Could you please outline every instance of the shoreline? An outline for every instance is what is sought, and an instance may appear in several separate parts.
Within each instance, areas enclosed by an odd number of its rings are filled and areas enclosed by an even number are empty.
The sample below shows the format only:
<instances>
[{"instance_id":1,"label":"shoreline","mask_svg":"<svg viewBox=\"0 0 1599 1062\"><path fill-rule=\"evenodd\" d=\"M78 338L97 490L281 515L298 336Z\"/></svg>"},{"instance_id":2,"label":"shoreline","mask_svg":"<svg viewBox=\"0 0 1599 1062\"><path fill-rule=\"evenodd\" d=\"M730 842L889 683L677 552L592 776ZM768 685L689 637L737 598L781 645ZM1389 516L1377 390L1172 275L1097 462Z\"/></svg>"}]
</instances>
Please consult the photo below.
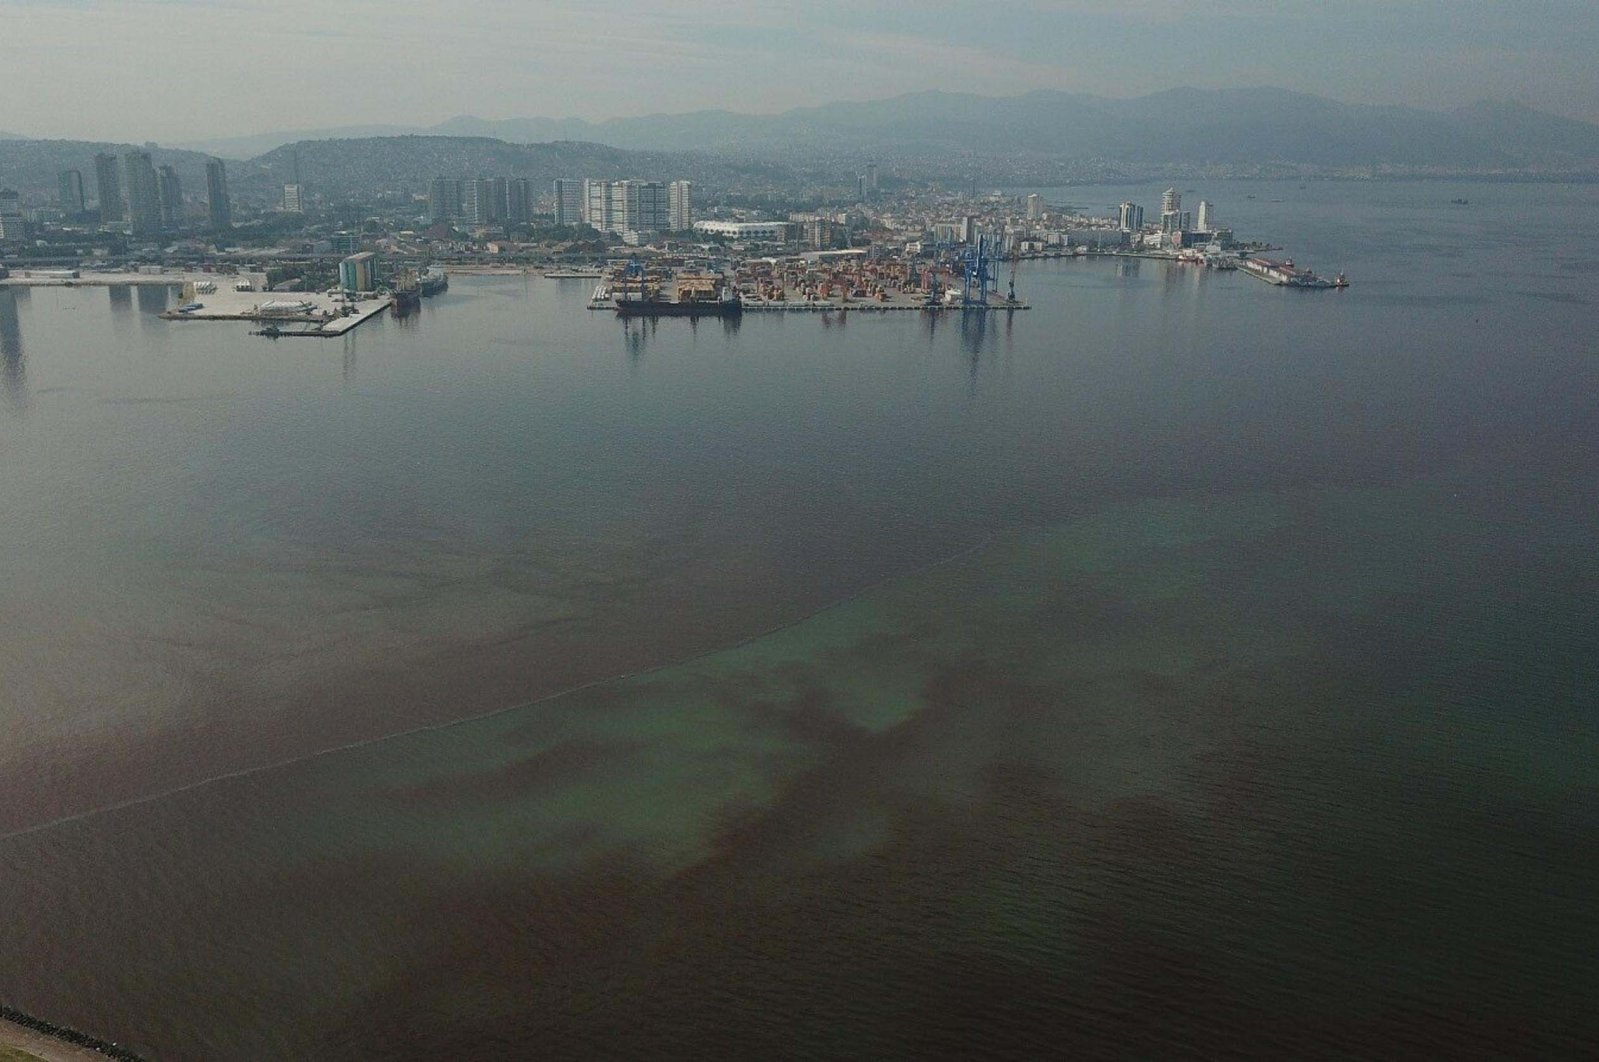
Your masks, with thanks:
<instances>
[{"instance_id":1,"label":"shoreline","mask_svg":"<svg viewBox=\"0 0 1599 1062\"><path fill-rule=\"evenodd\" d=\"M0 1047L11 1048L25 1052L45 1062L92 1062L109 1058L127 1062L144 1062L142 1057L114 1043L33 1016L0 1003Z\"/></svg>"}]
</instances>

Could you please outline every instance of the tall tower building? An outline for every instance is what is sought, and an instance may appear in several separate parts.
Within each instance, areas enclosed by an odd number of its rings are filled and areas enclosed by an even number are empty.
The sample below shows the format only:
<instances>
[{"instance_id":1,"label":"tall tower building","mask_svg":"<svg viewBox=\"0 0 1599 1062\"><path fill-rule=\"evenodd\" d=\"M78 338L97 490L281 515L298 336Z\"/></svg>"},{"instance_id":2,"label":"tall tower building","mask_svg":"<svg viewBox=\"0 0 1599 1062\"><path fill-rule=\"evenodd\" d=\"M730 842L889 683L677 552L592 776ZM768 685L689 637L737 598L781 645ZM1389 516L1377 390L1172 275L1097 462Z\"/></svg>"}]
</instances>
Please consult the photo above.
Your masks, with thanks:
<instances>
[{"instance_id":1,"label":"tall tower building","mask_svg":"<svg viewBox=\"0 0 1599 1062\"><path fill-rule=\"evenodd\" d=\"M86 203L82 173L77 169L60 172L58 181L59 189L59 204L64 213L70 216L82 214L86 208Z\"/></svg>"},{"instance_id":2,"label":"tall tower building","mask_svg":"<svg viewBox=\"0 0 1599 1062\"><path fill-rule=\"evenodd\" d=\"M1208 201L1201 200L1198 207L1197 218L1197 230L1204 232L1211 232L1215 230L1215 219L1212 206Z\"/></svg>"},{"instance_id":3,"label":"tall tower building","mask_svg":"<svg viewBox=\"0 0 1599 1062\"><path fill-rule=\"evenodd\" d=\"M1181 194L1174 188L1169 188L1163 193L1161 209L1163 215L1169 213L1180 211L1181 207Z\"/></svg>"},{"instance_id":4,"label":"tall tower building","mask_svg":"<svg viewBox=\"0 0 1599 1062\"><path fill-rule=\"evenodd\" d=\"M208 226L213 229L223 229L231 226L231 207L229 199L225 165L221 159L212 158L206 164L208 217Z\"/></svg>"},{"instance_id":5,"label":"tall tower building","mask_svg":"<svg viewBox=\"0 0 1599 1062\"><path fill-rule=\"evenodd\" d=\"M462 216L462 181L441 177L431 180L429 191L429 217L435 224Z\"/></svg>"},{"instance_id":6,"label":"tall tower building","mask_svg":"<svg viewBox=\"0 0 1599 1062\"><path fill-rule=\"evenodd\" d=\"M1123 202L1118 209L1118 227L1123 230L1136 232L1142 229L1144 220L1144 211L1142 207L1130 202Z\"/></svg>"},{"instance_id":7,"label":"tall tower building","mask_svg":"<svg viewBox=\"0 0 1599 1062\"><path fill-rule=\"evenodd\" d=\"M575 225L583 223L585 219L585 202L584 181L572 179L556 179L553 184L554 220L557 225Z\"/></svg>"},{"instance_id":8,"label":"tall tower building","mask_svg":"<svg viewBox=\"0 0 1599 1062\"><path fill-rule=\"evenodd\" d=\"M1041 195L1035 193L1027 196L1026 201L1026 215L1029 220L1041 220L1044 215L1044 201Z\"/></svg>"},{"instance_id":9,"label":"tall tower building","mask_svg":"<svg viewBox=\"0 0 1599 1062\"><path fill-rule=\"evenodd\" d=\"M148 152L133 151L125 154L123 160L123 183L130 234L136 237L148 237L156 235L161 231L161 206L158 180Z\"/></svg>"},{"instance_id":10,"label":"tall tower building","mask_svg":"<svg viewBox=\"0 0 1599 1062\"><path fill-rule=\"evenodd\" d=\"M509 209L509 183L506 177L495 177L490 180L490 221L503 221L508 219Z\"/></svg>"},{"instance_id":11,"label":"tall tower building","mask_svg":"<svg viewBox=\"0 0 1599 1062\"><path fill-rule=\"evenodd\" d=\"M874 198L879 189L878 168L877 163L873 162L868 164L867 169L867 182L868 190Z\"/></svg>"},{"instance_id":12,"label":"tall tower building","mask_svg":"<svg viewBox=\"0 0 1599 1062\"><path fill-rule=\"evenodd\" d=\"M95 156L95 165L97 194L102 224L113 224L122 221L125 216L125 209L118 161L112 154L100 153Z\"/></svg>"},{"instance_id":13,"label":"tall tower building","mask_svg":"<svg viewBox=\"0 0 1599 1062\"><path fill-rule=\"evenodd\" d=\"M284 212L295 213L304 213L304 207L303 186L297 182L283 185L281 207Z\"/></svg>"},{"instance_id":14,"label":"tall tower building","mask_svg":"<svg viewBox=\"0 0 1599 1062\"><path fill-rule=\"evenodd\" d=\"M20 200L19 193L13 189L0 188L0 240L22 240L28 236L27 227L20 209Z\"/></svg>"},{"instance_id":15,"label":"tall tower building","mask_svg":"<svg viewBox=\"0 0 1599 1062\"><path fill-rule=\"evenodd\" d=\"M532 216L533 199L530 181L526 178L517 178L509 180L507 188L507 206L505 217L508 222L523 223L530 221Z\"/></svg>"},{"instance_id":16,"label":"tall tower building","mask_svg":"<svg viewBox=\"0 0 1599 1062\"><path fill-rule=\"evenodd\" d=\"M492 182L485 178L463 181L463 192L462 215L464 220L473 225L485 225L494 219L493 208L494 195Z\"/></svg>"},{"instance_id":17,"label":"tall tower building","mask_svg":"<svg viewBox=\"0 0 1599 1062\"><path fill-rule=\"evenodd\" d=\"M611 195L612 181L584 180L584 221L593 228L603 232L612 230Z\"/></svg>"},{"instance_id":18,"label":"tall tower building","mask_svg":"<svg viewBox=\"0 0 1599 1062\"><path fill-rule=\"evenodd\" d=\"M183 220L183 211L181 183L176 171L171 165L164 165L158 168L157 179L159 196L161 225L164 230L173 231L181 227Z\"/></svg>"},{"instance_id":19,"label":"tall tower building","mask_svg":"<svg viewBox=\"0 0 1599 1062\"><path fill-rule=\"evenodd\" d=\"M691 230L694 222L692 200L692 182L685 180L672 181L668 187L669 209L668 227L672 231L677 232Z\"/></svg>"}]
</instances>

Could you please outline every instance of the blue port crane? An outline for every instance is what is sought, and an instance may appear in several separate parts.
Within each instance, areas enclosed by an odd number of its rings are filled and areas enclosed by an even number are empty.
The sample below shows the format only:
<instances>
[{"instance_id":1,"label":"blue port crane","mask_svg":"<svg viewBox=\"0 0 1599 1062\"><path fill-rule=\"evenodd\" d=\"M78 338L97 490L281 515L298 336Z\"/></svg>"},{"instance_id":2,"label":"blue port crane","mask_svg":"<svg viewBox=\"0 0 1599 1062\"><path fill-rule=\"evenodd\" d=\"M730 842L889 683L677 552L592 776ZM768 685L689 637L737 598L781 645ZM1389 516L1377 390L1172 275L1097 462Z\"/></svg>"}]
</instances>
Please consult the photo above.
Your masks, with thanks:
<instances>
[{"instance_id":1,"label":"blue port crane","mask_svg":"<svg viewBox=\"0 0 1599 1062\"><path fill-rule=\"evenodd\" d=\"M969 247L963 256L964 276L962 306L966 308L987 307L990 286L996 283L986 235L980 235L975 248Z\"/></svg>"}]
</instances>

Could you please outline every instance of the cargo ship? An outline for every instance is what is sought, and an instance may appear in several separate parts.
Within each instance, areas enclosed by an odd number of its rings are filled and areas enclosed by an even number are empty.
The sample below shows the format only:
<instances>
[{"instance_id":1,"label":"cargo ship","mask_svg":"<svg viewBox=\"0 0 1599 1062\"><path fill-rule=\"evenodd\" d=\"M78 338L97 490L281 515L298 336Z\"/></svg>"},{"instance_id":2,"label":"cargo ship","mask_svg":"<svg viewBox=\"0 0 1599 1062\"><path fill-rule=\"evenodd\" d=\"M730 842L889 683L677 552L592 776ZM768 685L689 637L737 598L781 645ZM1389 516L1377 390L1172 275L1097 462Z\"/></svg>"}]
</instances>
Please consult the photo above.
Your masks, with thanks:
<instances>
[{"instance_id":1,"label":"cargo ship","mask_svg":"<svg viewBox=\"0 0 1599 1062\"><path fill-rule=\"evenodd\" d=\"M712 275L686 275L678 278L675 298L667 298L662 287L653 284L617 285L624 288L613 300L618 314L624 316L667 317L731 317L743 314L743 304L738 294L729 287L723 277Z\"/></svg>"},{"instance_id":2,"label":"cargo ship","mask_svg":"<svg viewBox=\"0 0 1599 1062\"><path fill-rule=\"evenodd\" d=\"M1248 274L1273 285L1312 289L1345 288L1349 282L1341 272L1332 280L1318 276L1309 270L1298 268L1291 259L1279 262L1264 258L1253 257L1244 260L1241 267Z\"/></svg>"}]
</instances>

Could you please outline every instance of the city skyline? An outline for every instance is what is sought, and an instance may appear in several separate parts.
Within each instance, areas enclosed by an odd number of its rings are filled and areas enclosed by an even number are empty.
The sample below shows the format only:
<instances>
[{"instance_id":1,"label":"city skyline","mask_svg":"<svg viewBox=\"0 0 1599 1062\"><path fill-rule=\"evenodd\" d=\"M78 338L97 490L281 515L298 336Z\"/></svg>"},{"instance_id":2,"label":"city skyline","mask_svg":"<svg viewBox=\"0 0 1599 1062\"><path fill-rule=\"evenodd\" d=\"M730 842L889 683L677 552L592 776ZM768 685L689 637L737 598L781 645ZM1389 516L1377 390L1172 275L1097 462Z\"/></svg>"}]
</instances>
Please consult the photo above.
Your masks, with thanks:
<instances>
[{"instance_id":1,"label":"city skyline","mask_svg":"<svg viewBox=\"0 0 1599 1062\"><path fill-rule=\"evenodd\" d=\"M252 9L179 0L0 0L0 57L16 83L4 131L26 136L178 143L276 129L387 123L428 124L467 114L489 119L571 116L592 120L711 108L765 114L841 100L879 99L932 88L1002 97L1042 87L1126 98L1175 87L1282 86L1346 101L1443 109L1483 98L1509 98L1568 117L1599 122L1599 75L1588 58L1599 46L1599 23L1584 2L1543 0L1539 19L1485 0L1451 4L1446 14L1432 2L1275 5L1268 13L1238 0L1144 0L1129 5L1080 0L1022 2L1001 20L969 3L935 2L909 25L903 14L825 0L800 10L762 0L733 9L696 0L664 9L630 7L622 29L611 16L624 10L611 0L557 0L531 8L501 0L469 0L446 9L418 9L397 20L389 9L361 0L335 10L291 0L265 21ZM176 109L148 106L169 84L141 56L183 46L203 104ZM283 47L294 47L296 76L284 76ZM131 90L108 95L99 88L109 80Z\"/></svg>"}]
</instances>

